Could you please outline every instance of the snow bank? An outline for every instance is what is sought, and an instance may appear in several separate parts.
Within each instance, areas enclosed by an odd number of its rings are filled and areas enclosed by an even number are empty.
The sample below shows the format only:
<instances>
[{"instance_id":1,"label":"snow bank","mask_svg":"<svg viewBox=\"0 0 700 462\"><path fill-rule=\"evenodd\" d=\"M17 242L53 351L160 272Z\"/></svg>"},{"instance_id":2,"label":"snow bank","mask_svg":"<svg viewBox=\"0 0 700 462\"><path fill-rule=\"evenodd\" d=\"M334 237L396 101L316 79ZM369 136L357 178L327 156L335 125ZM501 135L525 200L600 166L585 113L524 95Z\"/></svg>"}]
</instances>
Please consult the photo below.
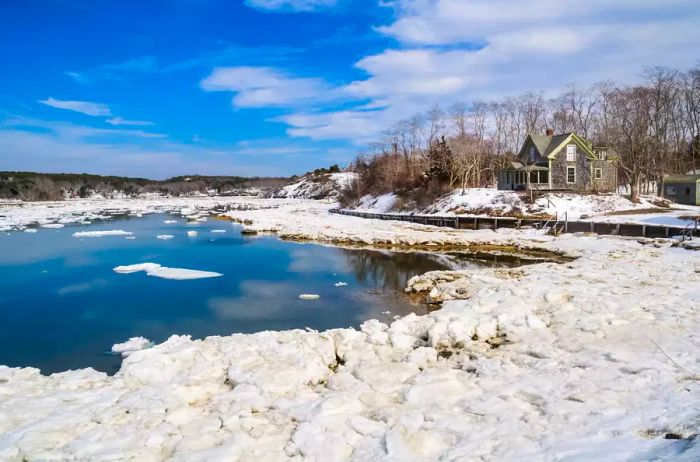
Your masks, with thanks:
<instances>
[{"instance_id":1,"label":"snow bank","mask_svg":"<svg viewBox=\"0 0 700 462\"><path fill-rule=\"evenodd\" d=\"M155 263L139 263L141 264L126 265L113 268L114 272L126 274L143 271L148 275L165 279L182 280L210 278L223 276L223 274L215 272L188 269L164 267Z\"/></svg>"},{"instance_id":2,"label":"snow bank","mask_svg":"<svg viewBox=\"0 0 700 462\"><path fill-rule=\"evenodd\" d=\"M536 199L534 203L527 202L524 194L513 191L501 191L494 188L470 188L463 191L460 189L439 199L432 205L420 210L404 211L405 213L433 214L442 216L461 215L495 216L559 215L562 219L566 213L571 220L614 212L655 209L664 212L668 209L657 205L665 201L655 197L642 197L639 203L633 203L628 198L614 194L601 194L547 193ZM378 197L366 196L360 199L360 203L355 210L377 213L385 213L394 211L397 197L392 194L386 194Z\"/></svg>"},{"instance_id":3,"label":"snow bank","mask_svg":"<svg viewBox=\"0 0 700 462\"><path fill-rule=\"evenodd\" d=\"M337 173L318 175L308 175L303 177L297 181L278 190L273 193L273 197L278 198L326 199L327 198L337 198L342 190L352 187L358 175L350 171Z\"/></svg>"},{"instance_id":4,"label":"snow bank","mask_svg":"<svg viewBox=\"0 0 700 462\"><path fill-rule=\"evenodd\" d=\"M134 352L137 351L152 347L154 344L149 340L143 337L133 337L128 340L124 342L116 344L112 346L111 351L114 353L120 354L125 357Z\"/></svg>"},{"instance_id":5,"label":"snow bank","mask_svg":"<svg viewBox=\"0 0 700 462\"><path fill-rule=\"evenodd\" d=\"M396 194L389 193L376 197L368 195L362 197L359 204L356 208L356 210L374 213L386 213L392 211L397 200Z\"/></svg>"},{"instance_id":6,"label":"snow bank","mask_svg":"<svg viewBox=\"0 0 700 462\"><path fill-rule=\"evenodd\" d=\"M88 231L76 232L71 235L74 237L79 237L77 238L86 237L92 237L115 236L130 236L134 233L128 231L120 230L107 230L103 231Z\"/></svg>"}]
</instances>

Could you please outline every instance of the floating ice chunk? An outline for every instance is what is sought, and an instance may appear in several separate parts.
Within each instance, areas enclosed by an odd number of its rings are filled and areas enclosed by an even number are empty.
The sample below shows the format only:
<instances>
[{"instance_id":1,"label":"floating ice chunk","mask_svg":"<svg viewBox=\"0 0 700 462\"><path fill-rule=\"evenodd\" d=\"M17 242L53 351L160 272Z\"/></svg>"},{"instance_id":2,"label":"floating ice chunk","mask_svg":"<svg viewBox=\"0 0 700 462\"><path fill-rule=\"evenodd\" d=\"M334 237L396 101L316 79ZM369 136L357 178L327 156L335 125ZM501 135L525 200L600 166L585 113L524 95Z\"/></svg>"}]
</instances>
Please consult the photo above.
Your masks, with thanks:
<instances>
[{"instance_id":1,"label":"floating ice chunk","mask_svg":"<svg viewBox=\"0 0 700 462\"><path fill-rule=\"evenodd\" d=\"M215 272L196 270L179 268L160 267L145 271L147 275L165 279L180 280L198 279L219 277L223 276L223 274Z\"/></svg>"},{"instance_id":2,"label":"floating ice chunk","mask_svg":"<svg viewBox=\"0 0 700 462\"><path fill-rule=\"evenodd\" d=\"M196 213L196 210L188 208L184 208L180 210L180 214L183 216L185 216L192 215Z\"/></svg>"},{"instance_id":3,"label":"floating ice chunk","mask_svg":"<svg viewBox=\"0 0 700 462\"><path fill-rule=\"evenodd\" d=\"M66 225L59 223L44 223L46 224L41 224L41 227L46 228L53 229L62 228Z\"/></svg>"},{"instance_id":4,"label":"floating ice chunk","mask_svg":"<svg viewBox=\"0 0 700 462\"><path fill-rule=\"evenodd\" d=\"M345 282L338 282L334 284L336 288L337 287L343 287L349 285Z\"/></svg>"},{"instance_id":5,"label":"floating ice chunk","mask_svg":"<svg viewBox=\"0 0 700 462\"><path fill-rule=\"evenodd\" d=\"M119 266L112 268L115 272L124 274L145 271L147 275L165 279L180 280L184 280L210 278L224 276L220 273L180 268L176 268L164 267L155 263L141 263L139 264Z\"/></svg>"},{"instance_id":6,"label":"floating ice chunk","mask_svg":"<svg viewBox=\"0 0 700 462\"><path fill-rule=\"evenodd\" d=\"M128 340L124 342L116 344L112 346L111 351L114 353L120 354L125 357L134 352L137 351L152 347L154 344L149 340L143 337L133 337Z\"/></svg>"},{"instance_id":7,"label":"floating ice chunk","mask_svg":"<svg viewBox=\"0 0 700 462\"><path fill-rule=\"evenodd\" d=\"M207 217L200 217L196 219L196 221L201 222L205 222L207 221Z\"/></svg>"},{"instance_id":8,"label":"floating ice chunk","mask_svg":"<svg viewBox=\"0 0 700 462\"><path fill-rule=\"evenodd\" d=\"M226 230L222 229L215 229L210 232L214 233L226 233Z\"/></svg>"},{"instance_id":9,"label":"floating ice chunk","mask_svg":"<svg viewBox=\"0 0 700 462\"><path fill-rule=\"evenodd\" d=\"M164 220L164 222L162 223L168 224L172 224L177 223L177 220Z\"/></svg>"},{"instance_id":10,"label":"floating ice chunk","mask_svg":"<svg viewBox=\"0 0 700 462\"><path fill-rule=\"evenodd\" d=\"M146 271L161 267L161 265L154 263L148 262L144 263L130 265L118 266L112 269L118 273L132 273L142 271Z\"/></svg>"},{"instance_id":11,"label":"floating ice chunk","mask_svg":"<svg viewBox=\"0 0 700 462\"><path fill-rule=\"evenodd\" d=\"M29 228L22 230L26 233L36 233L37 231L37 229L33 228Z\"/></svg>"},{"instance_id":12,"label":"floating ice chunk","mask_svg":"<svg viewBox=\"0 0 700 462\"><path fill-rule=\"evenodd\" d=\"M315 300L320 298L320 295L316 294L300 294L298 298L300 299L307 300Z\"/></svg>"},{"instance_id":13,"label":"floating ice chunk","mask_svg":"<svg viewBox=\"0 0 700 462\"><path fill-rule=\"evenodd\" d=\"M164 235L157 235L157 239L164 240L166 240L174 238L174 236L172 235L166 234L162 234Z\"/></svg>"},{"instance_id":14,"label":"floating ice chunk","mask_svg":"<svg viewBox=\"0 0 700 462\"><path fill-rule=\"evenodd\" d=\"M132 240L136 239L136 237L134 236L126 236L125 239Z\"/></svg>"},{"instance_id":15,"label":"floating ice chunk","mask_svg":"<svg viewBox=\"0 0 700 462\"><path fill-rule=\"evenodd\" d=\"M120 230L107 230L105 231L87 231L77 232L73 233L73 237L93 237L114 236L130 236L134 233L128 231Z\"/></svg>"},{"instance_id":16,"label":"floating ice chunk","mask_svg":"<svg viewBox=\"0 0 700 462\"><path fill-rule=\"evenodd\" d=\"M191 231L187 231L187 236L190 237L196 237L198 234L198 232L194 230L189 230Z\"/></svg>"}]
</instances>

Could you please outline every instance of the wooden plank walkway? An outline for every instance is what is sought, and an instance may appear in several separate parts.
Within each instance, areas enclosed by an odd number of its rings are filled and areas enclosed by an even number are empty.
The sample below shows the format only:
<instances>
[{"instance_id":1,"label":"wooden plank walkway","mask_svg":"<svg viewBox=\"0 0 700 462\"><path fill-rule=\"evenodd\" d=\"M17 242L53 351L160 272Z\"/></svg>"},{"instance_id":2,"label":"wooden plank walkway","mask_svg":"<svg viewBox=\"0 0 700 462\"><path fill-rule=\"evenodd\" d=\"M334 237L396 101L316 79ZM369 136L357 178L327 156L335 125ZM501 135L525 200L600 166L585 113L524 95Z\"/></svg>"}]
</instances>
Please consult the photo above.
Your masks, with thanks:
<instances>
[{"instance_id":1,"label":"wooden plank walkway","mask_svg":"<svg viewBox=\"0 0 700 462\"><path fill-rule=\"evenodd\" d=\"M542 228L555 225L554 221L549 221L542 219L526 219L509 217L457 216L444 216L388 213L374 213L337 209L333 209L330 213L373 219L403 221L421 224L470 230L485 229L512 228L531 227ZM688 228L679 226L652 225L635 223L611 223L588 221L558 221L557 233L566 233L584 232L602 235L616 235L638 237L661 238L684 235L700 236L700 229L697 224L693 227Z\"/></svg>"}]
</instances>

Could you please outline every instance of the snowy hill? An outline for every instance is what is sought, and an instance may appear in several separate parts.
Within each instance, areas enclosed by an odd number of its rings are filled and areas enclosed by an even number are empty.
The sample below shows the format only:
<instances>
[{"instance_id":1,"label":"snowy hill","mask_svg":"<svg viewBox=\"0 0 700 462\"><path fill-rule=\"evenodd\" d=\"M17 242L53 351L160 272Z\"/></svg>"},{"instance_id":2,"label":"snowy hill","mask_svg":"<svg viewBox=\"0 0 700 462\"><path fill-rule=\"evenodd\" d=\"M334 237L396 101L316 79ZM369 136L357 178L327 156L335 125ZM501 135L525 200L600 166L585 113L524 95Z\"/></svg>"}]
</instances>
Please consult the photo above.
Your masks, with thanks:
<instances>
[{"instance_id":1,"label":"snowy hill","mask_svg":"<svg viewBox=\"0 0 700 462\"><path fill-rule=\"evenodd\" d=\"M297 181L286 186L274 192L271 197L279 198L327 199L326 198L337 199L341 190L351 187L356 178L356 174L351 172L342 172L338 173L333 173L316 175L312 174L305 175Z\"/></svg>"},{"instance_id":2,"label":"snowy hill","mask_svg":"<svg viewBox=\"0 0 700 462\"><path fill-rule=\"evenodd\" d=\"M586 195L569 193L550 193L537 198L534 203L529 203L525 195L512 191L504 191L493 188L472 188L474 189L456 190L441 198L429 206L418 210L396 210L395 205L397 199L395 195L390 193L376 197L366 196L362 198L356 210L378 213L397 212L445 215L529 216L544 216L568 214L569 219L626 211L648 211L652 210L667 211L670 204L665 199L648 197L642 197L640 203L634 203L624 196L613 194Z\"/></svg>"}]
</instances>

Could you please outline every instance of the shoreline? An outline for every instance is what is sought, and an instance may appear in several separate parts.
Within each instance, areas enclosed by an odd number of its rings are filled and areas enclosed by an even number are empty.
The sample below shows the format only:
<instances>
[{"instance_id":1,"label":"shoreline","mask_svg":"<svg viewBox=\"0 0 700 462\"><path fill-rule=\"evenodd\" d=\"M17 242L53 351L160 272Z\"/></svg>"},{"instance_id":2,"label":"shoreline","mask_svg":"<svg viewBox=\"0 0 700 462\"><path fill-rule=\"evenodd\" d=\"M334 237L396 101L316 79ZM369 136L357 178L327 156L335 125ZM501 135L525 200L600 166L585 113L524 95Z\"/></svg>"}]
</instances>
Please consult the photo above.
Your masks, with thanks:
<instances>
[{"instance_id":1,"label":"shoreline","mask_svg":"<svg viewBox=\"0 0 700 462\"><path fill-rule=\"evenodd\" d=\"M406 460L471 457L499 459L583 457L642 458L667 454L700 455L700 446L695 442L700 406L693 398L700 390L700 382L688 379L676 364L697 375L700 370L700 337L694 328L700 321L700 254L671 246L671 241L571 235L556 238L524 232L454 231L396 222L329 216L326 204L288 199L277 208L226 212L227 216L252 222L247 226L285 238L299 235L314 241L354 241L366 246L392 242L402 245L522 245L576 257L564 263L541 263L508 270L480 269L426 273L411 283L443 301L442 309L422 316L410 315L387 324L371 319L357 329L270 331L193 340L178 335L150 349L130 353L114 377L88 369L43 376L36 369L0 367L0 413L9 417L0 421L0 460L43 458L174 460L245 458L342 460L384 457ZM78 219L72 212L44 209L43 220ZM131 212L148 213L170 205L141 203ZM665 433L678 434L679 440L664 440ZM105 212L96 208L86 213L97 216Z\"/></svg>"}]
</instances>

